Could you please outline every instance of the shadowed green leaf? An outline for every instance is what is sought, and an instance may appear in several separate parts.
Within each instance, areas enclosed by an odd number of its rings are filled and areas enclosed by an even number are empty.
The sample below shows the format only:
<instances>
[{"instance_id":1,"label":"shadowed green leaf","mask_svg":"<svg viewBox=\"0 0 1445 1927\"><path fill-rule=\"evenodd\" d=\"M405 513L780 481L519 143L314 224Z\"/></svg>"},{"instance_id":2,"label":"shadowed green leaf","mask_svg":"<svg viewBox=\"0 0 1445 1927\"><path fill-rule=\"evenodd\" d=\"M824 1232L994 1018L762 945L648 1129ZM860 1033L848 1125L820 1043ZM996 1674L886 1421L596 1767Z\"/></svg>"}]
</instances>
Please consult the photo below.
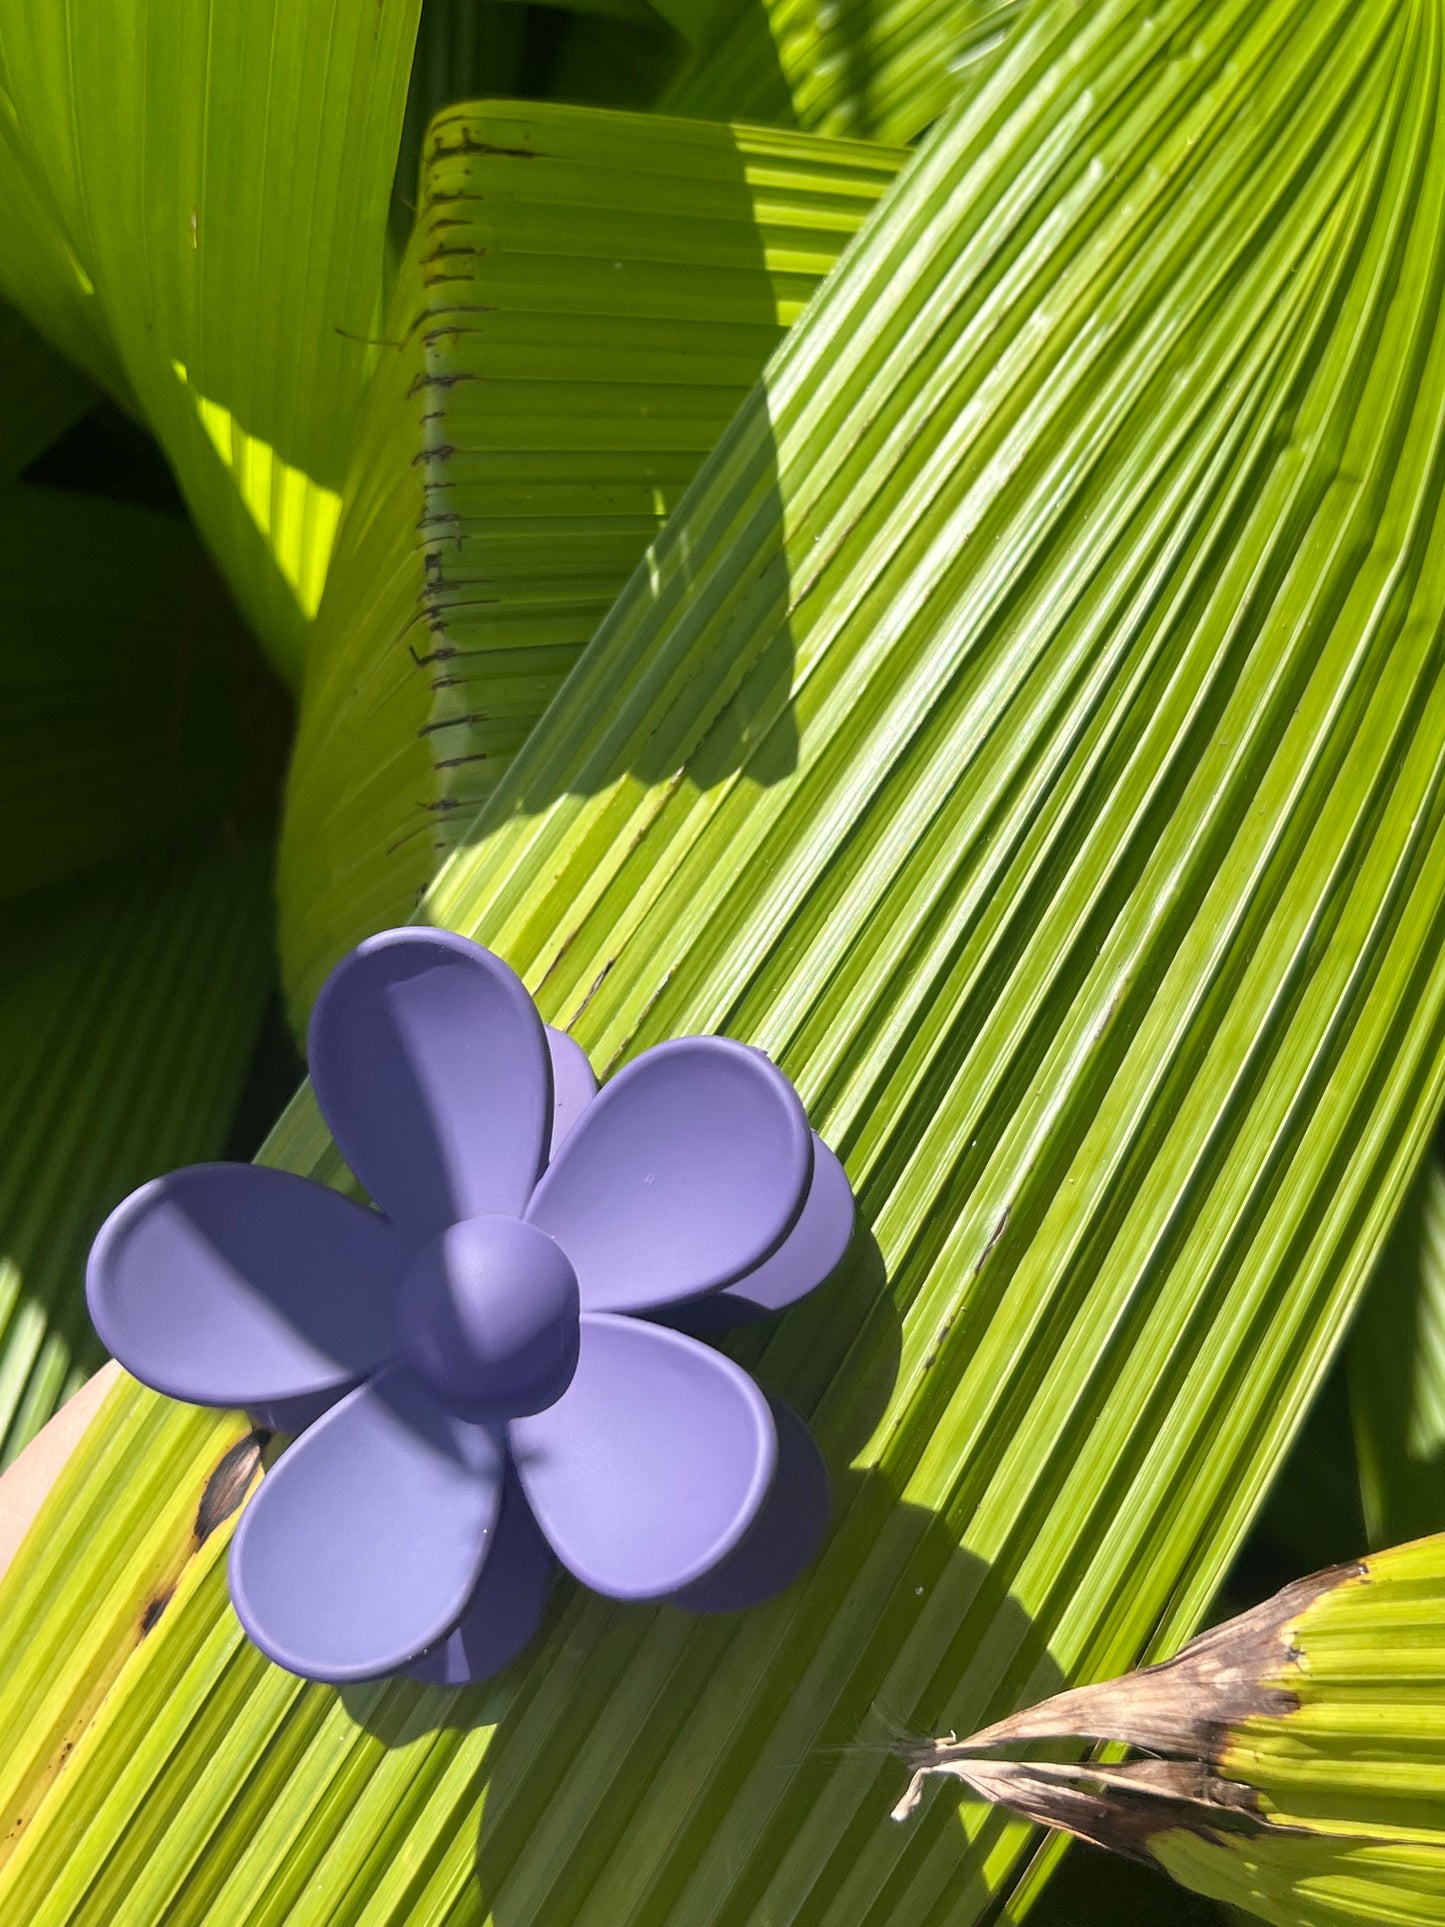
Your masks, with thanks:
<instances>
[{"instance_id":1,"label":"shadowed green leaf","mask_svg":"<svg viewBox=\"0 0 1445 1927\"><path fill-rule=\"evenodd\" d=\"M331 577L311 645L311 667L289 792L281 868L282 941L292 1006L302 1020L325 970L361 935L409 917L442 858L498 781L789 325L897 174L903 151L755 130L559 107L506 104L451 109L431 128L420 217L387 324L393 341L370 391Z\"/></svg>"},{"instance_id":2,"label":"shadowed green leaf","mask_svg":"<svg viewBox=\"0 0 1445 1927\"><path fill-rule=\"evenodd\" d=\"M0 489L0 902L215 823L237 794L250 759L263 756L281 701L269 688L210 564L189 529L179 519L98 499L37 488Z\"/></svg>"},{"instance_id":3,"label":"shadowed green leaf","mask_svg":"<svg viewBox=\"0 0 1445 1927\"><path fill-rule=\"evenodd\" d=\"M1445 1100L1445 330L1445 122L1441 113L1442 0L1153 0L1043 7L907 173L769 365L432 891L427 914L496 945L604 1069L674 1033L721 1029L774 1052L849 1165L867 1234L833 1288L739 1349L814 1419L837 1476L837 1525L812 1574L772 1606L728 1620L613 1606L563 1591L541 1643L498 1682L451 1698L399 1682L339 1695L284 1676L243 1643L213 1564L143 1639L91 1580L1 1596L0 1800L29 1814L0 1870L0 1905L32 1926L135 1921L497 1927L965 1927L1027 1904L1034 1836L973 1802L891 1827L897 1766L848 1749L875 1704L925 1729L970 1731L1015 1706L1174 1648L1198 1622L1341 1336ZM196 1421L129 1387L114 1398L36 1530L58 1567L77 1556L69 1511L123 1430L140 1468L106 1475L117 1511ZM56 1773L53 1724L23 1682L71 1623L111 1690ZM305 1100L282 1121L268 1156L330 1174L335 1157ZM158 1559L199 1497L182 1481L134 1546Z\"/></svg>"},{"instance_id":4,"label":"shadowed green leaf","mask_svg":"<svg viewBox=\"0 0 1445 1927\"><path fill-rule=\"evenodd\" d=\"M104 1356L89 1324L82 1292L85 1252L108 1211L137 1184L180 1163L217 1156L223 1144L272 975L267 851L264 837L163 846L140 861L106 870L84 884L7 906L0 952L0 1061L6 1069L0 1101L0 1462L8 1461Z\"/></svg>"},{"instance_id":5,"label":"shadowed green leaf","mask_svg":"<svg viewBox=\"0 0 1445 1927\"><path fill-rule=\"evenodd\" d=\"M1438 1154L1431 1155L1390 1241L1352 1332L1349 1355L1350 1387L1362 1493L1370 1543L1377 1546L1445 1529L1445 1175Z\"/></svg>"},{"instance_id":6,"label":"shadowed green leaf","mask_svg":"<svg viewBox=\"0 0 1445 1927\"><path fill-rule=\"evenodd\" d=\"M436 113L456 100L510 95L519 91L527 16L526 8L512 0L423 0L417 33L400 143L389 233L390 251L388 294L422 202L421 159L428 126Z\"/></svg>"},{"instance_id":7,"label":"shadowed green leaf","mask_svg":"<svg viewBox=\"0 0 1445 1927\"><path fill-rule=\"evenodd\" d=\"M385 228L420 1L196 0L15 0L0 23L0 282L10 299L58 348L144 418L168 454L195 520L259 636L287 676L298 681L304 633L321 593L360 394L378 351Z\"/></svg>"},{"instance_id":8,"label":"shadowed green leaf","mask_svg":"<svg viewBox=\"0 0 1445 1927\"><path fill-rule=\"evenodd\" d=\"M92 386L57 354L13 311L0 305L0 485L14 480L61 432L86 411L96 397Z\"/></svg>"}]
</instances>

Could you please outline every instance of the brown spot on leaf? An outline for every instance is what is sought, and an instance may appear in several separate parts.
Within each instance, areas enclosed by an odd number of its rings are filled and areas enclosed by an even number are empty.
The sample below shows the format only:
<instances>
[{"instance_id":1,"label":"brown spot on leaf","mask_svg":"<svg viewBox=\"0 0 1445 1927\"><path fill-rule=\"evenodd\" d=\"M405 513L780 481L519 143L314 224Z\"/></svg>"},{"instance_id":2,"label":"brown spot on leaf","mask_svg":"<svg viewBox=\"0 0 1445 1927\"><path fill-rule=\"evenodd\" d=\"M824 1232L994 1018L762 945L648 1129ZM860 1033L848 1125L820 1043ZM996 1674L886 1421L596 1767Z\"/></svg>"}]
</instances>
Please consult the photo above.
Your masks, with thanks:
<instances>
[{"instance_id":1,"label":"brown spot on leaf","mask_svg":"<svg viewBox=\"0 0 1445 1927\"><path fill-rule=\"evenodd\" d=\"M1002 1238L1009 1224L1011 1213L1011 1206L1006 1204L974 1267L974 1276L980 1272L989 1257Z\"/></svg>"},{"instance_id":2,"label":"brown spot on leaf","mask_svg":"<svg viewBox=\"0 0 1445 1927\"><path fill-rule=\"evenodd\" d=\"M433 144L431 158L438 160L465 155L517 158L529 160L544 157L535 150L497 145L478 140L464 131L456 142L448 144L438 141Z\"/></svg>"},{"instance_id":3,"label":"brown spot on leaf","mask_svg":"<svg viewBox=\"0 0 1445 1927\"><path fill-rule=\"evenodd\" d=\"M174 1592L174 1585L168 1585L149 1599L141 1612L139 1623L139 1635L142 1640L152 1631L172 1599Z\"/></svg>"},{"instance_id":4,"label":"brown spot on leaf","mask_svg":"<svg viewBox=\"0 0 1445 1927\"><path fill-rule=\"evenodd\" d=\"M572 1027L582 1016L614 967L617 959L611 956L606 962L586 993L581 1002L568 1020L566 1028L570 1031Z\"/></svg>"},{"instance_id":5,"label":"brown spot on leaf","mask_svg":"<svg viewBox=\"0 0 1445 1927\"><path fill-rule=\"evenodd\" d=\"M210 1476L198 1506L193 1531L196 1547L200 1548L219 1525L238 1509L260 1464L262 1453L273 1435L268 1429L257 1428L230 1448L222 1457Z\"/></svg>"}]
</instances>

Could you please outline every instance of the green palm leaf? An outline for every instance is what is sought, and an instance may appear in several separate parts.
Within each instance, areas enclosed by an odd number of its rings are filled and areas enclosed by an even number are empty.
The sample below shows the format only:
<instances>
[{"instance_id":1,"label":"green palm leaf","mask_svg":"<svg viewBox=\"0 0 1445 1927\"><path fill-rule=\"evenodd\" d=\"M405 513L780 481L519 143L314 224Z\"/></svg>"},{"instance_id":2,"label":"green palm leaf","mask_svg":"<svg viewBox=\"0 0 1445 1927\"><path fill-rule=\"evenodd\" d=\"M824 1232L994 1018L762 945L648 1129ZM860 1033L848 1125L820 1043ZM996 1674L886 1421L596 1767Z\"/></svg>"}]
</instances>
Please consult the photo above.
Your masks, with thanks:
<instances>
[{"instance_id":1,"label":"green palm leaf","mask_svg":"<svg viewBox=\"0 0 1445 1927\"><path fill-rule=\"evenodd\" d=\"M1222 1749L1221 1772L1255 1791L1271 1828L1298 1830L1291 1838L1268 1831L1212 1842L1190 1833L1160 1843L1159 1858L1176 1877L1279 1924L1375 1922L1412 1927L1445 1915L1445 1535L1370 1556L1304 1609L1290 1630L1294 1657L1278 1667L1273 1683L1293 1708L1274 1718L1256 1715L1233 1726Z\"/></svg>"},{"instance_id":2,"label":"green palm leaf","mask_svg":"<svg viewBox=\"0 0 1445 1927\"><path fill-rule=\"evenodd\" d=\"M915 139L946 111L960 92L981 85L989 63L1027 10L1031 0L862 0L820 7L811 0L718 0L713 6L675 0L667 14L694 46L662 95L667 112L764 120L825 133L891 141Z\"/></svg>"},{"instance_id":3,"label":"green palm leaf","mask_svg":"<svg viewBox=\"0 0 1445 1927\"><path fill-rule=\"evenodd\" d=\"M83 6L22 0L0 22L0 279L13 303L64 353L144 418L167 452L196 521L254 626L284 673L298 681L304 629L318 602L335 528L354 419L381 325L384 235L420 0L337 7L324 0L105 0Z\"/></svg>"},{"instance_id":4,"label":"green palm leaf","mask_svg":"<svg viewBox=\"0 0 1445 1927\"><path fill-rule=\"evenodd\" d=\"M427 130L436 113L456 100L519 93L527 15L525 6L506 0L425 0L419 19L399 151L389 239L391 256L387 284L390 289L422 202L421 165Z\"/></svg>"},{"instance_id":5,"label":"green palm leaf","mask_svg":"<svg viewBox=\"0 0 1445 1927\"><path fill-rule=\"evenodd\" d=\"M0 489L0 902L216 823L240 791L251 756L263 748L276 705L211 566L187 526L173 517L93 498L36 488Z\"/></svg>"},{"instance_id":6,"label":"green palm leaf","mask_svg":"<svg viewBox=\"0 0 1445 1927\"><path fill-rule=\"evenodd\" d=\"M238 1634L211 1535L156 1621L86 1533L100 1502L126 1572L170 1570L222 1434L130 1387L109 1401L4 1586L3 1840L0 1906L37 1927L75 1921L639 1923L966 1923L1027 1905L1032 1835L973 1805L891 1828L892 1770L835 1753L879 1699L920 1724L966 1731L1070 1678L1101 1677L1175 1645L1196 1624L1341 1333L1445 1096L1444 334L1445 194L1441 0L1107 3L1046 7L940 131L771 364L430 896L429 914L497 944L604 1066L677 1030L724 1028L775 1051L848 1161L883 1267L863 1248L830 1296L747 1349L763 1377L811 1411L839 1474L838 1526L813 1575L773 1607L723 1623L563 1597L545 1642L501 1682L447 1700L400 1683L337 1696L269 1668ZM335 1174L323 1131L302 1103L271 1143L278 1161Z\"/></svg>"},{"instance_id":7,"label":"green palm leaf","mask_svg":"<svg viewBox=\"0 0 1445 1927\"><path fill-rule=\"evenodd\" d=\"M1349 1357L1350 1392L1366 1522L1372 1544L1378 1546L1440 1530L1445 1524L1445 1172L1437 1155L1431 1156L1392 1237L1351 1334Z\"/></svg>"},{"instance_id":8,"label":"green palm leaf","mask_svg":"<svg viewBox=\"0 0 1445 1927\"><path fill-rule=\"evenodd\" d=\"M1333 1927L1343 1922L1426 1923L1445 1913L1445 1534L1317 1573L1201 1636L1166 1664L1062 1695L967 1738L906 1744L901 1750L918 1769L897 1817L913 1810L929 1778L947 1774L981 1796L1168 1871L1191 1887L1286 1927ZM1035 1753L1039 1742L1072 1735L1138 1746L1147 1755L1122 1766L997 1757L1005 1745Z\"/></svg>"},{"instance_id":9,"label":"green palm leaf","mask_svg":"<svg viewBox=\"0 0 1445 1927\"><path fill-rule=\"evenodd\" d=\"M303 1016L325 971L360 936L410 916L437 866L501 776L784 333L899 170L903 151L725 126L551 106L507 104L450 109L431 128L419 220L393 301L388 335L400 345L384 358L367 401L331 577L309 648L310 671L290 786L281 864L282 942L293 1006Z\"/></svg>"},{"instance_id":10,"label":"green palm leaf","mask_svg":"<svg viewBox=\"0 0 1445 1927\"><path fill-rule=\"evenodd\" d=\"M204 838L104 871L81 888L40 894L7 909L0 979L0 1059L6 1070L0 1109L0 1463L7 1462L104 1356L89 1325L81 1289L86 1249L107 1212L137 1184L181 1162L216 1156L223 1146L270 982L267 854L263 839Z\"/></svg>"},{"instance_id":11,"label":"green palm leaf","mask_svg":"<svg viewBox=\"0 0 1445 1927\"><path fill-rule=\"evenodd\" d=\"M82 376L55 354L14 311L0 307L0 483L10 482L94 401L94 391Z\"/></svg>"},{"instance_id":12,"label":"green palm leaf","mask_svg":"<svg viewBox=\"0 0 1445 1927\"><path fill-rule=\"evenodd\" d=\"M84 1251L105 1214L132 1186L183 1158L212 1156L222 1147L272 972L266 840L252 825L271 738L279 736L276 698L194 536L178 518L38 487L0 489L0 1059L6 1070L0 1109L0 1463L10 1459L102 1356L83 1307ZM67 375L55 397L84 395L84 385Z\"/></svg>"}]
</instances>

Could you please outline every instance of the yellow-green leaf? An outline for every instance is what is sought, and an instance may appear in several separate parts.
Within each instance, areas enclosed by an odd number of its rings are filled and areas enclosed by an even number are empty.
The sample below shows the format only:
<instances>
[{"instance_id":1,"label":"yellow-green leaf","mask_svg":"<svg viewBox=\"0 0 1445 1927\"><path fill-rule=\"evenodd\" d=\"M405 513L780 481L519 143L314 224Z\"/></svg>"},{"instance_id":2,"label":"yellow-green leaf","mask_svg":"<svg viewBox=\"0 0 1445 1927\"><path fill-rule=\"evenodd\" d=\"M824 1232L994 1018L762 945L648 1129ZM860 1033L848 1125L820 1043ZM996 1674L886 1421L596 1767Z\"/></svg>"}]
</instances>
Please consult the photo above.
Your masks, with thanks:
<instances>
[{"instance_id":1,"label":"yellow-green leaf","mask_svg":"<svg viewBox=\"0 0 1445 1927\"><path fill-rule=\"evenodd\" d=\"M789 325L895 177L903 151L751 129L553 106L504 103L452 108L431 127L420 215L388 320L389 349L373 382L356 451L336 559L310 648L310 671L288 797L281 866L282 942L292 1006L302 1020L324 972L360 936L409 917L439 864L494 787Z\"/></svg>"},{"instance_id":2,"label":"yellow-green leaf","mask_svg":"<svg viewBox=\"0 0 1445 1927\"><path fill-rule=\"evenodd\" d=\"M1445 125L1439 107L1445 0L1105 0L1044 6L911 167L776 355L436 885L427 912L498 947L604 1067L678 1031L724 1030L775 1052L848 1162L867 1235L835 1288L743 1347L762 1378L812 1414L837 1476L837 1525L813 1573L772 1607L717 1621L561 1595L541 1644L497 1683L448 1698L400 1682L340 1695L286 1678L241 1642L214 1566L134 1650L134 1624L73 1586L1 1598L0 1753L12 1785L32 1784L54 1736L11 1682L61 1624L113 1657L110 1691L0 1868L0 1906L35 1927L115 1920L537 1927L969 1924L1025 1905L1033 1835L975 1805L889 1826L898 1770L840 1753L878 1700L915 1725L967 1731L1064 1683L1115 1674L1196 1626L1342 1332L1445 1099L1445 330ZM163 1457L193 1418L132 1390L101 1421ZM270 1151L297 1169L335 1169L323 1130L299 1104ZM198 1492L180 1480L137 1549L171 1545ZM69 1481L41 1522L57 1557L73 1555Z\"/></svg>"},{"instance_id":3,"label":"yellow-green leaf","mask_svg":"<svg viewBox=\"0 0 1445 1927\"><path fill-rule=\"evenodd\" d=\"M160 847L142 859L6 906L0 959L0 1222L0 1462L8 1461L103 1357L82 1297L85 1253L107 1212L136 1185L182 1162L214 1157L221 1151L271 979L268 854L265 838L231 831Z\"/></svg>"},{"instance_id":4,"label":"yellow-green leaf","mask_svg":"<svg viewBox=\"0 0 1445 1927\"><path fill-rule=\"evenodd\" d=\"M385 228L420 0L41 0L15 0L0 20L0 284L17 307L61 350L143 416L166 450L195 519L252 623L284 673L298 681L305 629L320 599L360 395L379 348Z\"/></svg>"},{"instance_id":5,"label":"yellow-green leaf","mask_svg":"<svg viewBox=\"0 0 1445 1927\"><path fill-rule=\"evenodd\" d=\"M1273 1683L1293 1706L1274 1718L1257 1716L1232 1729L1222 1749L1221 1772L1257 1795L1266 1827L1224 1840L1188 1833L1160 1838L1156 1855L1175 1877L1285 1927L1333 1927L1362 1922L1421 1927L1445 1918L1445 1534L1370 1556L1307 1607L1291 1627L1291 1653Z\"/></svg>"},{"instance_id":6,"label":"yellow-green leaf","mask_svg":"<svg viewBox=\"0 0 1445 1927\"><path fill-rule=\"evenodd\" d=\"M892 141L915 139L943 114L960 93L981 86L988 66L1034 0L845 0L823 7L814 0L721 0L707 6L676 0L668 14L695 46L666 89L662 101L668 112L763 120L824 133Z\"/></svg>"},{"instance_id":7,"label":"yellow-green leaf","mask_svg":"<svg viewBox=\"0 0 1445 1927\"><path fill-rule=\"evenodd\" d=\"M917 1771L895 1818L911 1814L931 1777L949 1776L979 1795L1123 1854L1159 1865L1190 1887L1287 1927L1333 1927L1352 1920L1415 1926L1445 1917L1445 1535L1437 1535L1313 1575L1194 1640L1173 1661L1109 1682L1068 1692L965 1738L903 1743L899 1750ZM1039 1742L1075 1735L1147 1750L1125 1765L1060 1763L1038 1756Z\"/></svg>"}]
</instances>

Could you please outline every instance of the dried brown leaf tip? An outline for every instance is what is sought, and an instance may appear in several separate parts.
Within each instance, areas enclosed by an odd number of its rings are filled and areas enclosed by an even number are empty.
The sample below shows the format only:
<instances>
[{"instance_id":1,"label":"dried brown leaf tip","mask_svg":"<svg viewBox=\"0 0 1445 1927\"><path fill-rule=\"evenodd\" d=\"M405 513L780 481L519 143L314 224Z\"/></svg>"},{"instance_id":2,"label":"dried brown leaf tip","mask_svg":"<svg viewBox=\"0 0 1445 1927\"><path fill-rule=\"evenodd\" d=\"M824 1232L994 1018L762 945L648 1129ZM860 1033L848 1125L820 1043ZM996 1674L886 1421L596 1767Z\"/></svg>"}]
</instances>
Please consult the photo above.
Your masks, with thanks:
<instances>
[{"instance_id":1,"label":"dried brown leaf tip","mask_svg":"<svg viewBox=\"0 0 1445 1927\"><path fill-rule=\"evenodd\" d=\"M1216 1837L1267 1828L1257 1789L1223 1771L1232 1735L1248 1722L1292 1715L1301 1703L1292 1681L1300 1662L1299 1629L1312 1605L1342 1587L1360 1586L1369 1576L1366 1562L1330 1569L1294 1583L1265 1603L1196 1637L1173 1659L1097 1685L1069 1690L966 1737L902 1742L895 1749L913 1774L891 1817L905 1820L918 1806L926 1779L935 1774L954 1777L982 1799L1129 1857L1150 1859L1149 1843L1159 1832L1180 1829ZM1118 1765L988 1757L1028 1742L1064 1739L1124 1743L1152 1756Z\"/></svg>"}]
</instances>

